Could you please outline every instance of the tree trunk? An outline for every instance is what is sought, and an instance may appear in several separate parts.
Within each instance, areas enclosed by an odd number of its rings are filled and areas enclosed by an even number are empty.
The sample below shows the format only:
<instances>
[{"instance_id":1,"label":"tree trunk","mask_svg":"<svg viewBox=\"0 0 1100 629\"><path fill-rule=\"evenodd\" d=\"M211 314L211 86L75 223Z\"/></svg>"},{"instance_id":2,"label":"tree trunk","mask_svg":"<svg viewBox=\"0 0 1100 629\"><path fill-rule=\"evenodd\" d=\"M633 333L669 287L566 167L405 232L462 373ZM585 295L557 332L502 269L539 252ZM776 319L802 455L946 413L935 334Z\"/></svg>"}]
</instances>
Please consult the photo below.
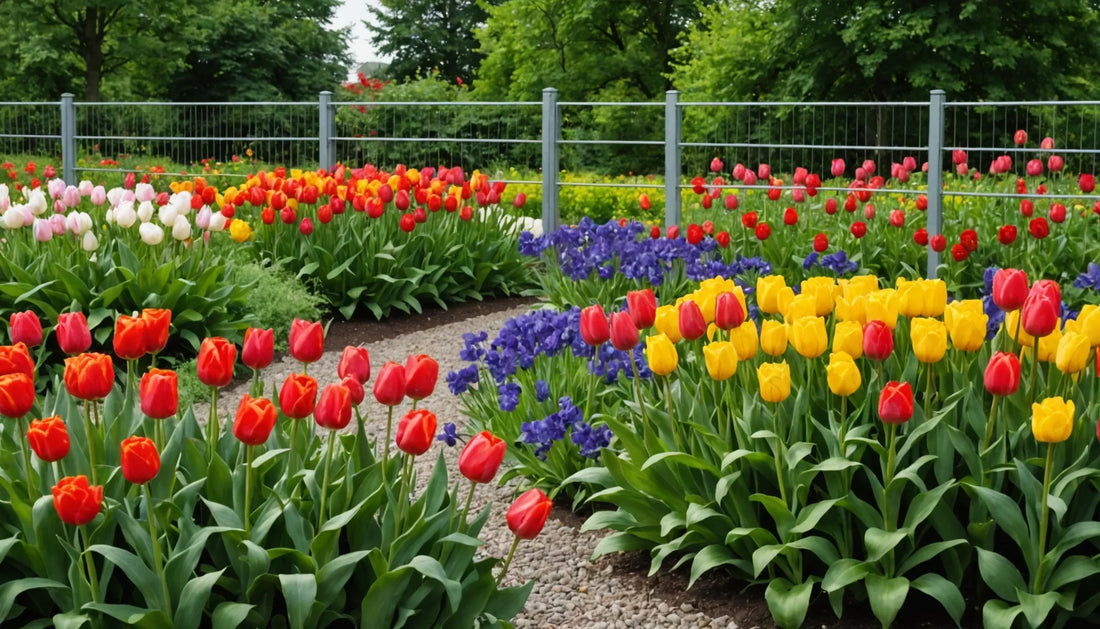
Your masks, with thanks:
<instances>
[{"instance_id":1,"label":"tree trunk","mask_svg":"<svg viewBox=\"0 0 1100 629\"><path fill-rule=\"evenodd\" d=\"M82 54L85 65L85 79L84 100L90 102L100 101L100 85L104 61L103 42L103 35L98 26L99 14L99 9L95 7L90 7L84 12L81 26Z\"/></svg>"}]
</instances>

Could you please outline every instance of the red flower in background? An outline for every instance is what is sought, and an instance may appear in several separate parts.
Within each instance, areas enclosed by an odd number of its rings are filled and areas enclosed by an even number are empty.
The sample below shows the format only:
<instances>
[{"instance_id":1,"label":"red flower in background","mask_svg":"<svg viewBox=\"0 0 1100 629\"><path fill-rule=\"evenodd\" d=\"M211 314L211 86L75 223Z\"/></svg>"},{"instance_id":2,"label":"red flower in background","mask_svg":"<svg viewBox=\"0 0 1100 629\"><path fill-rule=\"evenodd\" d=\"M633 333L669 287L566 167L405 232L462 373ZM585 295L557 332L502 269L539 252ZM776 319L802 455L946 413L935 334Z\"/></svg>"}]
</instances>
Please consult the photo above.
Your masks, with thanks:
<instances>
[{"instance_id":1,"label":"red flower in background","mask_svg":"<svg viewBox=\"0 0 1100 629\"><path fill-rule=\"evenodd\" d=\"M742 215L741 220L742 224L747 228L751 229L755 227L757 223L758 219L758 215L755 211L751 211Z\"/></svg>"},{"instance_id":2,"label":"red flower in background","mask_svg":"<svg viewBox=\"0 0 1100 629\"><path fill-rule=\"evenodd\" d=\"M926 228L920 228L915 231L913 235L913 239L915 243L921 246L927 246L929 242L929 238L928 233Z\"/></svg>"},{"instance_id":3,"label":"red flower in background","mask_svg":"<svg viewBox=\"0 0 1100 629\"><path fill-rule=\"evenodd\" d=\"M1095 177L1091 174L1082 173L1079 177L1079 186L1082 192L1087 193L1093 192L1095 188Z\"/></svg>"},{"instance_id":4,"label":"red flower in background","mask_svg":"<svg viewBox=\"0 0 1100 629\"><path fill-rule=\"evenodd\" d=\"M969 252L965 246L960 243L955 243L951 249L951 254L954 260L958 262L966 260L969 256Z\"/></svg>"},{"instance_id":5,"label":"red flower in background","mask_svg":"<svg viewBox=\"0 0 1100 629\"><path fill-rule=\"evenodd\" d=\"M830 197L832 198L827 199L825 205L825 210L827 214L831 215L836 213L838 208L838 204L835 197Z\"/></svg>"},{"instance_id":6,"label":"red flower in background","mask_svg":"<svg viewBox=\"0 0 1100 629\"><path fill-rule=\"evenodd\" d=\"M1050 220L1056 223L1061 223L1065 221L1066 217L1066 210L1065 206L1059 203L1053 203L1049 211Z\"/></svg>"},{"instance_id":7,"label":"red flower in background","mask_svg":"<svg viewBox=\"0 0 1100 629\"><path fill-rule=\"evenodd\" d=\"M998 232L998 241L1002 244L1007 246L1013 243L1017 237L1017 228L1013 225L1003 225Z\"/></svg>"},{"instance_id":8,"label":"red flower in background","mask_svg":"<svg viewBox=\"0 0 1100 629\"><path fill-rule=\"evenodd\" d=\"M942 234L937 234L932 236L930 240L930 245L932 249L936 252L943 252L946 248L947 244L946 237Z\"/></svg>"},{"instance_id":9,"label":"red flower in background","mask_svg":"<svg viewBox=\"0 0 1100 629\"><path fill-rule=\"evenodd\" d=\"M770 237L771 233L771 229L769 225L765 222L756 225L755 230L755 235L758 239L762 241L766 240Z\"/></svg>"},{"instance_id":10,"label":"red flower in background","mask_svg":"<svg viewBox=\"0 0 1100 629\"><path fill-rule=\"evenodd\" d=\"M721 248L726 248L730 245L730 236L729 232L724 230L715 235L715 239Z\"/></svg>"},{"instance_id":11,"label":"red flower in background","mask_svg":"<svg viewBox=\"0 0 1100 629\"><path fill-rule=\"evenodd\" d=\"M687 229L687 241L693 245L699 244L703 240L704 234L702 227L695 223L691 223Z\"/></svg>"},{"instance_id":12,"label":"red flower in background","mask_svg":"<svg viewBox=\"0 0 1100 629\"><path fill-rule=\"evenodd\" d=\"M851 225L850 231L853 236L857 238L861 238L865 236L867 231L867 228L865 223L861 221L857 221Z\"/></svg>"},{"instance_id":13,"label":"red flower in background","mask_svg":"<svg viewBox=\"0 0 1100 629\"><path fill-rule=\"evenodd\" d=\"M1020 211L1023 216L1027 218L1032 218L1034 211L1034 205L1032 201L1027 199L1022 199L1020 205Z\"/></svg>"},{"instance_id":14,"label":"red flower in background","mask_svg":"<svg viewBox=\"0 0 1100 629\"><path fill-rule=\"evenodd\" d=\"M1034 238L1042 239L1048 236L1050 232L1047 220L1043 217L1038 217L1031 220L1029 224L1029 231Z\"/></svg>"},{"instance_id":15,"label":"red flower in background","mask_svg":"<svg viewBox=\"0 0 1100 629\"><path fill-rule=\"evenodd\" d=\"M792 207L788 207L785 211L783 217L784 224L788 226L792 226L798 223L798 214L796 210Z\"/></svg>"},{"instance_id":16,"label":"red flower in background","mask_svg":"<svg viewBox=\"0 0 1100 629\"><path fill-rule=\"evenodd\" d=\"M828 238L826 234L822 232L815 235L813 242L813 247L816 252L821 253L828 249Z\"/></svg>"},{"instance_id":17,"label":"red flower in background","mask_svg":"<svg viewBox=\"0 0 1100 629\"><path fill-rule=\"evenodd\" d=\"M960 235L960 243L965 247L968 252L976 251L978 246L978 239L976 231L972 229L966 229Z\"/></svg>"}]
</instances>

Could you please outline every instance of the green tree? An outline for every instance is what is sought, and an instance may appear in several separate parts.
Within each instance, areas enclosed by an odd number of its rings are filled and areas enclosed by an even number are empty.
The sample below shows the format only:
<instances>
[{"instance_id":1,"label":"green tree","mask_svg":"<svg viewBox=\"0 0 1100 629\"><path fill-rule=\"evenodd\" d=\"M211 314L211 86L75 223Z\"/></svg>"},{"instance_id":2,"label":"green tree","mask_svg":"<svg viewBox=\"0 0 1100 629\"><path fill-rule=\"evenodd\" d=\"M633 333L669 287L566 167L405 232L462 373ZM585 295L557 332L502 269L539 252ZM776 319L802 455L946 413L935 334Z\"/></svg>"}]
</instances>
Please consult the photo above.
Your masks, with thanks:
<instances>
[{"instance_id":1,"label":"green tree","mask_svg":"<svg viewBox=\"0 0 1100 629\"><path fill-rule=\"evenodd\" d=\"M486 5L496 4L492 0L382 0L374 16L378 24L367 23L367 28L373 32L372 41L381 53L393 57L386 71L386 77L398 80L414 79L436 70L451 81L459 79L470 82L483 56L476 50L475 29L487 19Z\"/></svg>"}]
</instances>

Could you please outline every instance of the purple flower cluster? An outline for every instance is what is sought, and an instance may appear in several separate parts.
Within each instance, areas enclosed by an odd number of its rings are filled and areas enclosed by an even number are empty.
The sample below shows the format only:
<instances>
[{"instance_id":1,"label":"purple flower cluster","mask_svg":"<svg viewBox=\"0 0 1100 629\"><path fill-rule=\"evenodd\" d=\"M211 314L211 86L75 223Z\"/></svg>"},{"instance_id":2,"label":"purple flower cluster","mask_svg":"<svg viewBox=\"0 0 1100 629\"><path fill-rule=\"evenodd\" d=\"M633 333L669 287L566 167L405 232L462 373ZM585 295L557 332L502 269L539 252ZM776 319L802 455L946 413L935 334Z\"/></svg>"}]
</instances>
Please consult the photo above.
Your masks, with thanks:
<instances>
[{"instance_id":1,"label":"purple flower cluster","mask_svg":"<svg viewBox=\"0 0 1100 629\"><path fill-rule=\"evenodd\" d=\"M859 269L859 265L849 259L848 254L843 249L836 252L822 256L816 251L812 251L803 261L803 268L808 271L815 266L820 266L832 272L838 276L841 276L857 272Z\"/></svg>"},{"instance_id":2,"label":"purple flower cluster","mask_svg":"<svg viewBox=\"0 0 1100 629\"><path fill-rule=\"evenodd\" d=\"M684 263L688 279L701 280L716 276L733 277L750 270L763 274L771 274L771 265L758 258L741 258L728 265L724 263L716 241L712 238L706 238L694 245L683 238L670 239L663 237L656 239L649 238L642 223L634 220L624 225L612 221L599 225L586 216L575 226L564 226L550 233L535 237L528 232L522 233L519 240L519 252L524 255L538 257L551 249L564 275L576 281L592 278L610 279L618 274L628 279L644 281L655 287L663 285L665 275L679 263Z\"/></svg>"},{"instance_id":3,"label":"purple flower cluster","mask_svg":"<svg viewBox=\"0 0 1100 629\"><path fill-rule=\"evenodd\" d=\"M1089 261L1087 270L1079 275L1073 282L1073 286L1082 289L1090 289L1094 291L1100 292L1100 265Z\"/></svg>"},{"instance_id":4,"label":"purple flower cluster","mask_svg":"<svg viewBox=\"0 0 1100 629\"><path fill-rule=\"evenodd\" d=\"M553 443L564 440L568 431L572 431L572 442L580 447L581 454L588 458L598 457L601 449L609 445L612 434L609 428L605 425L594 427L585 422L581 409L575 406L570 397L564 396L559 399L559 410L547 416L543 419L531 422L524 422L521 427L521 433L524 443L537 446L535 453L537 457L544 460Z\"/></svg>"}]
</instances>

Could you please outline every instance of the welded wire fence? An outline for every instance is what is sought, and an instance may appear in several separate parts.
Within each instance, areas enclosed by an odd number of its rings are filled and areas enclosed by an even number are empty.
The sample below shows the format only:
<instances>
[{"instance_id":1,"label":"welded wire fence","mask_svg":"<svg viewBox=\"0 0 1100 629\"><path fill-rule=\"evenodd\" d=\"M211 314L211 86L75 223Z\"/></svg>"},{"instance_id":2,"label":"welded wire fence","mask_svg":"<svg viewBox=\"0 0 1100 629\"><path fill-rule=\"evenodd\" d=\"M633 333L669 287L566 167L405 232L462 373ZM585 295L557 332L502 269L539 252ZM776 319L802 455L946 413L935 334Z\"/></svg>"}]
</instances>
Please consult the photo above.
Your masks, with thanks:
<instances>
[{"instance_id":1,"label":"welded wire fence","mask_svg":"<svg viewBox=\"0 0 1100 629\"><path fill-rule=\"evenodd\" d=\"M0 154L11 156L22 155L58 157L61 153L61 114L58 102L0 102Z\"/></svg>"}]
</instances>

